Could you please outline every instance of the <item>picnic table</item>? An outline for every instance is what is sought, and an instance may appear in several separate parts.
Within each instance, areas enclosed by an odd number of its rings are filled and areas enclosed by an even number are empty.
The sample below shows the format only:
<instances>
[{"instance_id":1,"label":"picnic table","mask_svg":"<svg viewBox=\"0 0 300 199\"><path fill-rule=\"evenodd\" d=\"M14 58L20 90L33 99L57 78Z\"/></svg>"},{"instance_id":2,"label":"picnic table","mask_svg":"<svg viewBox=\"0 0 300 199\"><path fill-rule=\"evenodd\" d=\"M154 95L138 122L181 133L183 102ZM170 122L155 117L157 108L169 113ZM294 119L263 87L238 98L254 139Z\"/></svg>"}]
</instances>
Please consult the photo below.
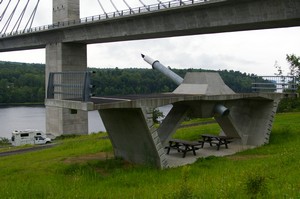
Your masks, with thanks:
<instances>
[{"instance_id":1,"label":"picnic table","mask_svg":"<svg viewBox=\"0 0 300 199\"><path fill-rule=\"evenodd\" d=\"M192 151L195 156L196 154L196 150L200 149L196 146L203 146L203 142L201 141L191 141L176 139L171 139L169 142L169 146L168 146L164 148L168 149L167 154L169 154L170 150L171 149L175 149L179 152L183 152L183 158L185 157L187 152Z\"/></svg>"},{"instance_id":2,"label":"picnic table","mask_svg":"<svg viewBox=\"0 0 300 199\"><path fill-rule=\"evenodd\" d=\"M211 147L214 143L217 147L217 150L219 150L221 145L225 145L226 148L228 148L228 144L230 143L233 138L232 137L222 136L207 134L203 134L201 135L202 137L202 149L204 145L204 143L209 143Z\"/></svg>"}]
</instances>

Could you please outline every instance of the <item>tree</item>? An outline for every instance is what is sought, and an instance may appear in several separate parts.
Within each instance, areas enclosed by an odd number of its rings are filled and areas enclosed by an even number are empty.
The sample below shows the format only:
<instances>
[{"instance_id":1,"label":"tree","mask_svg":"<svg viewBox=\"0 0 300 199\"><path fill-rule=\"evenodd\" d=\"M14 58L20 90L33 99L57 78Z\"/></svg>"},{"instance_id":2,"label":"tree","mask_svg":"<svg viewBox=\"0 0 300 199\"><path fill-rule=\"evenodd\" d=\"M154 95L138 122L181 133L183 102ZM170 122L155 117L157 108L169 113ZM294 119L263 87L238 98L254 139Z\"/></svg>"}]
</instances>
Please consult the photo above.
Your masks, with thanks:
<instances>
[{"instance_id":1,"label":"tree","mask_svg":"<svg viewBox=\"0 0 300 199\"><path fill-rule=\"evenodd\" d=\"M300 109L300 99L298 98L285 98L287 99L282 99L279 105L277 112L288 112L299 111ZM296 77L296 83L299 84L300 76L300 58L293 54L287 54L286 57L286 59L289 64L289 70L288 75L291 75ZM283 72L280 66L276 63L275 66L278 71L278 74L276 75L283 76ZM298 87L298 91L299 93L299 89Z\"/></svg>"},{"instance_id":2,"label":"tree","mask_svg":"<svg viewBox=\"0 0 300 199\"><path fill-rule=\"evenodd\" d=\"M159 118L163 118L164 116L163 112L162 112L158 109L157 108L153 110L153 122L155 123L159 123Z\"/></svg>"},{"instance_id":3,"label":"tree","mask_svg":"<svg viewBox=\"0 0 300 199\"><path fill-rule=\"evenodd\" d=\"M289 69L290 67L290 72L289 74L293 76L297 76L296 77L299 83L300 75L300 57L297 57L297 56L293 54L289 55L287 53L286 58L286 59L289 63L290 65Z\"/></svg>"}]
</instances>

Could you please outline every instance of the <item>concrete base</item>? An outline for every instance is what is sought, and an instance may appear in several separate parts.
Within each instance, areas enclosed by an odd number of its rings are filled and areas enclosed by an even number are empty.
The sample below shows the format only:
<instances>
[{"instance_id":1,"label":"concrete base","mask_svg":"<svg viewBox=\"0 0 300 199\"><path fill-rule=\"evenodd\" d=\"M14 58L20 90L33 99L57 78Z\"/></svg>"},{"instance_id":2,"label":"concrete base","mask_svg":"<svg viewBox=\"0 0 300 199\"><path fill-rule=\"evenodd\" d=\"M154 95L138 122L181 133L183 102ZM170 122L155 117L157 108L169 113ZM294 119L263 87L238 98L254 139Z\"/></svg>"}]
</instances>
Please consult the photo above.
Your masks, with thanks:
<instances>
[{"instance_id":1,"label":"concrete base","mask_svg":"<svg viewBox=\"0 0 300 199\"><path fill-rule=\"evenodd\" d=\"M46 126L46 130L47 134L50 134L56 136L64 135L69 134L88 134L88 111L70 109L55 107L46 106L46 119L47 117Z\"/></svg>"}]
</instances>

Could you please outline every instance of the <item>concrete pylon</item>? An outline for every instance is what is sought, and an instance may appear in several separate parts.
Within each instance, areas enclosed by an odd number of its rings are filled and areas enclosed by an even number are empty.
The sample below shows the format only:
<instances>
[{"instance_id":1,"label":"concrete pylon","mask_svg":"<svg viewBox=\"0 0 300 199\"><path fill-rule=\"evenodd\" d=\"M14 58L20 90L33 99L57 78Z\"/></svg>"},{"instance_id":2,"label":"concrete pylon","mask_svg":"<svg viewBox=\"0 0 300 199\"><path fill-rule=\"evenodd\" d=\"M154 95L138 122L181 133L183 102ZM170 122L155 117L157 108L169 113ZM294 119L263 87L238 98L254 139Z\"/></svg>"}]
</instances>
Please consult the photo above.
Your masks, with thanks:
<instances>
[{"instance_id":1,"label":"concrete pylon","mask_svg":"<svg viewBox=\"0 0 300 199\"><path fill-rule=\"evenodd\" d=\"M79 20L80 18L80 5L79 0L53 0L53 13L52 17L53 23L63 22L64 21Z\"/></svg>"},{"instance_id":2,"label":"concrete pylon","mask_svg":"<svg viewBox=\"0 0 300 199\"><path fill-rule=\"evenodd\" d=\"M56 43L53 37L53 43L48 44L46 47L46 88L48 83L48 77L50 72L84 71L87 69L87 53L86 44L70 43ZM49 106L46 106L46 133L55 135L56 136L64 134L88 134L88 112L82 110L72 111L69 109L62 108ZM73 20L79 20L79 0L53 0L53 22L56 23L64 21Z\"/></svg>"}]
</instances>

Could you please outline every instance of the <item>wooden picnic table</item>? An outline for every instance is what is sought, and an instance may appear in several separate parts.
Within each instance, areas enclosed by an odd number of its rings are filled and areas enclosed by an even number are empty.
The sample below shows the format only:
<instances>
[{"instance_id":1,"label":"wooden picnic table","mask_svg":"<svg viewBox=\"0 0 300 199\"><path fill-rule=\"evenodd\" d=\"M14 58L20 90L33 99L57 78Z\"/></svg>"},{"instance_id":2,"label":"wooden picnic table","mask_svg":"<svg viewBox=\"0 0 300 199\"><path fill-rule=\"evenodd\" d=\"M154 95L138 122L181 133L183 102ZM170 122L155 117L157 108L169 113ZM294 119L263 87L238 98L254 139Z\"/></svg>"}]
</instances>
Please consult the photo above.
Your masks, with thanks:
<instances>
[{"instance_id":1,"label":"wooden picnic table","mask_svg":"<svg viewBox=\"0 0 300 199\"><path fill-rule=\"evenodd\" d=\"M169 142L169 146L168 146L164 148L168 149L167 154L169 154L170 150L171 149L175 149L179 152L183 152L183 158L185 157L187 152L192 151L195 156L196 154L196 150L200 149L196 146L203 146L203 142L201 141L191 141L176 139L171 139Z\"/></svg>"},{"instance_id":2,"label":"wooden picnic table","mask_svg":"<svg viewBox=\"0 0 300 199\"><path fill-rule=\"evenodd\" d=\"M202 137L202 147L203 149L204 145L205 142L210 144L211 147L214 143L217 147L217 150L219 150L221 145L225 145L226 148L228 148L228 144L231 142L232 138L233 137L222 136L207 134L203 134L201 135Z\"/></svg>"}]
</instances>

